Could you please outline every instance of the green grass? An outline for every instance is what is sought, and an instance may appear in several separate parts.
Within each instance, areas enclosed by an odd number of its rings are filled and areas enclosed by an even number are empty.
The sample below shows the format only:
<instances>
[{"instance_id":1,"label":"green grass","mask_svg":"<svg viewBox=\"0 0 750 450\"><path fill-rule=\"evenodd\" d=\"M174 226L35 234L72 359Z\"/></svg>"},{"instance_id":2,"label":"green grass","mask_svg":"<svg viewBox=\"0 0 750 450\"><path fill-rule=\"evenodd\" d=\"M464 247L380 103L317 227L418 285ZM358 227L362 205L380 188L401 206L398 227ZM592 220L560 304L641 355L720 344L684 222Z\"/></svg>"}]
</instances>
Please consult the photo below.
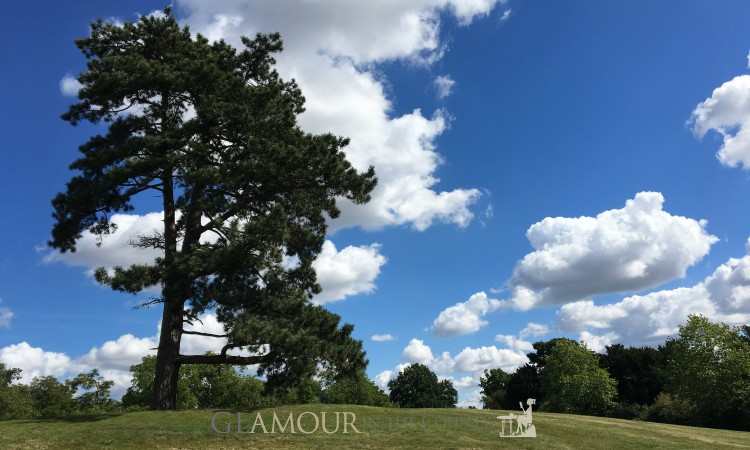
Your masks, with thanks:
<instances>
[{"instance_id":1,"label":"green grass","mask_svg":"<svg viewBox=\"0 0 750 450\"><path fill-rule=\"evenodd\" d=\"M321 431L313 434L239 434L234 431L220 435L210 428L213 411L137 412L118 415L62 420L27 420L0 422L0 449L100 449L104 448L143 449L204 449L305 448L323 449L342 448L528 448L551 449L691 449L750 448L750 433L584 416L533 412L538 438L499 438L499 411L447 409L393 409L340 405L302 405L275 409L279 419L285 419L290 412L296 415L304 411L325 412L330 420L334 411L349 411L356 414L356 426L361 434L326 434ZM247 431L252 427L256 412L242 413L243 428ZM260 411L270 432L273 410L269 409ZM226 416L218 416L217 427L223 429L228 424ZM303 422L303 427L310 430L314 420L308 415ZM336 425L334 420L329 423L329 430Z\"/></svg>"}]
</instances>

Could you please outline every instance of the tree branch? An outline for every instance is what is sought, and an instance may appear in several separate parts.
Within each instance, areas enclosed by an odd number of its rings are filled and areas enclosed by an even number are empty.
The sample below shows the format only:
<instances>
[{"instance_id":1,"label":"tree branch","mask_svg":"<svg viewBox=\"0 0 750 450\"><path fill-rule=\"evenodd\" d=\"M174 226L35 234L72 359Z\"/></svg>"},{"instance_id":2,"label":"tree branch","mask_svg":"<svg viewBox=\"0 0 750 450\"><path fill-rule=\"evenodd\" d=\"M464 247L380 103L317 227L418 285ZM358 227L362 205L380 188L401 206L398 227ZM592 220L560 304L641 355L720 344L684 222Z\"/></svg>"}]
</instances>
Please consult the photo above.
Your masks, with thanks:
<instances>
[{"instance_id":1,"label":"tree branch","mask_svg":"<svg viewBox=\"0 0 750 450\"><path fill-rule=\"evenodd\" d=\"M268 355L253 356L243 357L245 356L223 355L179 355L176 361L180 364L220 364L243 365L250 365L262 363L266 361Z\"/></svg>"},{"instance_id":2,"label":"tree branch","mask_svg":"<svg viewBox=\"0 0 750 450\"><path fill-rule=\"evenodd\" d=\"M228 338L229 336L228 334L220 335L209 333L194 331L187 330L183 330L182 333L185 334L198 335L207 337L222 338Z\"/></svg>"}]
</instances>

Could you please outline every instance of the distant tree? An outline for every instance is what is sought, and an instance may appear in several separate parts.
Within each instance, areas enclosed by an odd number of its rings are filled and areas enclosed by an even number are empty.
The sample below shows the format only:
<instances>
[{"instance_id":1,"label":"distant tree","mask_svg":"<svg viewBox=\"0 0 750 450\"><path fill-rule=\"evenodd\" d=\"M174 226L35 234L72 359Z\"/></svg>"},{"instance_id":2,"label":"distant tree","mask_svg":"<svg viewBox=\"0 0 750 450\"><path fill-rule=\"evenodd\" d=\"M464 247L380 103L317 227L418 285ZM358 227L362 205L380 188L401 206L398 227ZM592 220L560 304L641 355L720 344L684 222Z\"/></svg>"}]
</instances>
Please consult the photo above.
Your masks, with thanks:
<instances>
[{"instance_id":1,"label":"distant tree","mask_svg":"<svg viewBox=\"0 0 750 450\"><path fill-rule=\"evenodd\" d=\"M552 350L560 343L577 343L576 341L566 338L555 338L545 341L541 341L533 343L534 351L526 355L529 360L529 364L536 366L538 370L542 370L545 365L547 357Z\"/></svg>"},{"instance_id":2,"label":"distant tree","mask_svg":"<svg viewBox=\"0 0 750 450\"><path fill-rule=\"evenodd\" d=\"M552 347L547 349L547 353L544 358L544 367L541 372L542 391L544 392L544 409L552 411L591 414L604 414L613 407L616 396L616 381L610 377L606 370L599 366L597 356L582 345L568 340L556 342Z\"/></svg>"},{"instance_id":3,"label":"distant tree","mask_svg":"<svg viewBox=\"0 0 750 450\"><path fill-rule=\"evenodd\" d=\"M505 406L506 389L511 376L500 368L497 368L489 370L485 370L483 375L480 379L480 383L483 407L486 409L501 409Z\"/></svg>"},{"instance_id":4,"label":"distant tree","mask_svg":"<svg viewBox=\"0 0 750 450\"><path fill-rule=\"evenodd\" d=\"M667 389L674 398L692 404L695 410L694 423L722 427L750 430L750 343L745 337L742 329L719 323L712 322L703 316L690 316L686 324L680 327L678 336L667 341L664 350L668 358L666 365L668 374Z\"/></svg>"},{"instance_id":5,"label":"distant tree","mask_svg":"<svg viewBox=\"0 0 750 450\"><path fill-rule=\"evenodd\" d=\"M439 381L435 373L423 364L412 364L399 373L397 377L388 383L391 402L405 408L451 408L456 406L457 395L450 380Z\"/></svg>"},{"instance_id":6,"label":"distant tree","mask_svg":"<svg viewBox=\"0 0 750 450\"><path fill-rule=\"evenodd\" d=\"M361 175L347 160L343 150L348 140L331 134L312 135L301 130L296 119L304 110L304 97L294 81L283 81L275 70L273 54L283 50L279 34L257 35L254 39L242 38L243 49L237 50L223 41L213 42L180 26L168 8L163 15L147 15L132 23L93 22L90 35L75 42L88 61L86 70L77 77L83 88L63 119L74 125L84 121L107 125L106 133L95 135L80 147L81 157L69 167L77 173L53 200L54 222L50 246L62 252L73 251L85 230L102 237L115 231L112 214L132 211L139 196L159 197L163 211L164 229L138 238L133 246L158 250L162 255L152 263L96 270L96 280L116 290L135 294L150 286L161 286L161 295L152 302L163 306L151 406L158 409L176 408L180 366L191 364L257 365L272 385L278 386L309 378L320 366L331 366L342 372L359 370L367 364L361 343L351 338L352 326L339 326L339 317L308 301L320 291L312 263L320 252L326 236L326 220L338 217L337 199L366 203L376 182L373 168ZM206 336L230 340L223 350L216 355L180 355L180 344L185 325L213 308L227 333ZM256 355L232 356L226 350L243 346Z\"/></svg>"},{"instance_id":7,"label":"distant tree","mask_svg":"<svg viewBox=\"0 0 750 450\"><path fill-rule=\"evenodd\" d=\"M29 418L33 416L33 405L29 389L25 385L13 384L20 379L22 371L16 368L8 368L2 363L0 363L0 420Z\"/></svg>"},{"instance_id":8,"label":"distant tree","mask_svg":"<svg viewBox=\"0 0 750 450\"><path fill-rule=\"evenodd\" d=\"M660 370L663 365L663 355L658 349L651 347L625 347L620 343L606 347L606 352L600 356L600 363L617 382L618 399L621 403L647 405L652 404L659 393L663 391L664 377Z\"/></svg>"},{"instance_id":9,"label":"distant tree","mask_svg":"<svg viewBox=\"0 0 750 450\"><path fill-rule=\"evenodd\" d=\"M544 400L541 383L541 378L538 367L530 364L526 364L516 369L510 376L508 380L502 408L507 409L516 409L520 401L525 404L526 400L530 398L536 399L538 404L542 404Z\"/></svg>"},{"instance_id":10,"label":"distant tree","mask_svg":"<svg viewBox=\"0 0 750 450\"><path fill-rule=\"evenodd\" d=\"M78 403L78 409L83 412L92 412L103 411L109 409L113 406L113 402L110 397L110 392L114 382L110 380L105 380L99 373L97 369L93 369L92 371L80 374L72 379L67 381L66 384L74 394L82 391L75 399Z\"/></svg>"},{"instance_id":11,"label":"distant tree","mask_svg":"<svg viewBox=\"0 0 750 450\"><path fill-rule=\"evenodd\" d=\"M34 378L29 386L29 390L33 406L34 416L42 418L52 418L69 416L77 410L77 404L73 397L73 391L70 386L59 382L57 379L51 376Z\"/></svg>"},{"instance_id":12,"label":"distant tree","mask_svg":"<svg viewBox=\"0 0 750 450\"><path fill-rule=\"evenodd\" d=\"M353 376L342 377L331 384L324 389L322 395L323 403L344 404L350 404L376 406L388 406L390 402L388 396L366 376L362 370Z\"/></svg>"},{"instance_id":13,"label":"distant tree","mask_svg":"<svg viewBox=\"0 0 750 450\"><path fill-rule=\"evenodd\" d=\"M544 394L542 390L541 379L541 373L545 365L546 358L549 353L560 342L575 343L575 341L565 338L554 338L547 341L540 341L533 344L534 351L527 354L528 363L516 369L508 378L504 401L502 407L506 409L517 409L519 402L525 404L526 400L530 398L536 399L537 404L542 404L544 400Z\"/></svg>"},{"instance_id":14,"label":"distant tree","mask_svg":"<svg viewBox=\"0 0 750 450\"><path fill-rule=\"evenodd\" d=\"M439 407L446 408L455 408L458 400L458 395L457 391L450 380L445 379L439 382Z\"/></svg>"}]
</instances>

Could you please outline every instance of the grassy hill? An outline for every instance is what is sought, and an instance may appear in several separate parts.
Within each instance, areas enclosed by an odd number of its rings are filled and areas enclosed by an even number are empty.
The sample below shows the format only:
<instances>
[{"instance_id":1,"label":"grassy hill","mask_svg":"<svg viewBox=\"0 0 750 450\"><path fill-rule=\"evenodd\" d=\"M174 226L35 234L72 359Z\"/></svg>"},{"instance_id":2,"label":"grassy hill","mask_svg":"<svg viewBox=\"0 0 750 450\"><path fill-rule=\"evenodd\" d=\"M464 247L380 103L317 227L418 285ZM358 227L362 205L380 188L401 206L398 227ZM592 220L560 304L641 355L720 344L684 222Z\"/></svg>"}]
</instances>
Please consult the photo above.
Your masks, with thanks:
<instances>
[{"instance_id":1,"label":"grassy hill","mask_svg":"<svg viewBox=\"0 0 750 450\"><path fill-rule=\"evenodd\" d=\"M223 414L216 416L216 427L223 432L230 423L233 429L229 434L217 434L211 427L212 411L140 412L90 418L78 418L66 420L33 420L0 422L0 449L90 449L113 448L137 449L160 448L168 449L335 448L498 448L563 449L689 449L750 448L750 433L551 413L533 413L538 438L498 438L499 422L496 418L500 411L447 409L393 409L340 405L303 405L275 409L278 418L284 422L291 412L295 417L306 410L317 413L326 412L329 432L335 426L334 411L347 411L356 414L355 426L361 432L326 434L321 431L311 434L262 434L258 425L255 434L236 434L236 415ZM256 418L256 412L241 413L242 428L248 432ZM271 431L273 410L262 410L261 414L268 431ZM303 416L302 427L308 431L314 427L314 419L309 415Z\"/></svg>"}]
</instances>

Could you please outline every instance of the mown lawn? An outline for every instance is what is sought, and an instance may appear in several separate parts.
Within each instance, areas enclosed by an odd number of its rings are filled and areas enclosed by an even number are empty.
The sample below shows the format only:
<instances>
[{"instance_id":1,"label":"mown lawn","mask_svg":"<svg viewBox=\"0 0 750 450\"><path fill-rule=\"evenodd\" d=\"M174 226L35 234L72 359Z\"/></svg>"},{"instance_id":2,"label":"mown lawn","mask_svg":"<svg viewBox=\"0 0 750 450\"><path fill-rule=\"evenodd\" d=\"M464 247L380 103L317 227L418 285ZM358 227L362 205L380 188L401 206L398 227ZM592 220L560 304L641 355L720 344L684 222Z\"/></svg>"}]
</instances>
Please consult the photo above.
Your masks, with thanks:
<instances>
[{"instance_id":1,"label":"mown lawn","mask_svg":"<svg viewBox=\"0 0 750 450\"><path fill-rule=\"evenodd\" d=\"M370 449L376 448L484 448L595 449L691 449L750 448L750 433L551 413L534 413L537 439L499 438L499 422L495 418L501 411L446 409L393 409L340 405L301 405L260 411L267 429L271 431L273 412L284 422L291 412L296 416L305 411L319 413L326 412L329 432L335 428L335 411L356 413L355 425L360 434L348 427L349 434L340 433L327 434L320 430L312 434L264 433L258 425L254 434L236 432L236 415L221 414L216 417L216 428L224 432L231 423L233 431L223 434L213 431L211 421L214 411L138 412L119 415L63 420L36 420L0 422L0 449L100 449L104 448L131 449L205 449L302 448L321 449L344 448ZM241 416L243 430L248 432L252 428L256 412L243 412ZM315 420L308 414L302 420L303 429L312 430Z\"/></svg>"}]
</instances>

